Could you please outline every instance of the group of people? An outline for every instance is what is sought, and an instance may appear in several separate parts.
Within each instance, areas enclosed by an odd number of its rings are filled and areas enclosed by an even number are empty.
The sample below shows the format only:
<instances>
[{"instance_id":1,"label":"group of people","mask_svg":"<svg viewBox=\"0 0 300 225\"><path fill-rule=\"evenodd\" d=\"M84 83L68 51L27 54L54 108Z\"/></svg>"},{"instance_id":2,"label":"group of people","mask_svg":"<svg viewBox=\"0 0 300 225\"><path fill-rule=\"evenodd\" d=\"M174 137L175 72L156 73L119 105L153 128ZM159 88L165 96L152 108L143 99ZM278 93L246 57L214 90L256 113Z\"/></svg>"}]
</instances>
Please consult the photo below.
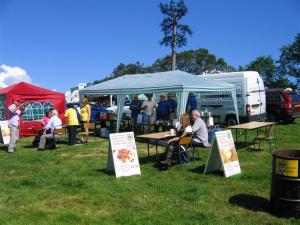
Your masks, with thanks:
<instances>
[{"instance_id":1,"label":"group of people","mask_svg":"<svg viewBox=\"0 0 300 225\"><path fill-rule=\"evenodd\" d=\"M82 102L82 107L80 111L80 116L78 116L77 110L73 106L69 106L64 115L66 122L66 127L68 131L68 145L75 145L77 142L76 135L77 137L77 128L80 122L82 134L81 139L81 143L88 143L88 127L84 125L90 122L91 114L91 108L87 98L84 98ZM55 140L60 137L55 133L55 129L62 129L62 122L56 109L51 109L45 113L45 116L39 121L43 124L43 129L36 133L35 139L32 144L37 146L39 150L44 150L48 139L51 145L55 145ZM10 131L10 142L7 151L9 153L13 153L16 148L16 144L19 138L20 117L25 103L14 99L13 98L12 103L8 108L9 114L9 120L8 124Z\"/></svg>"},{"instance_id":2,"label":"group of people","mask_svg":"<svg viewBox=\"0 0 300 225\"><path fill-rule=\"evenodd\" d=\"M80 143L87 143L88 141L89 128L85 125L90 122L91 118L91 107L87 98L84 98L82 102L82 107L80 111L80 116L78 116L78 114L77 109L70 105L67 106L67 109L64 115L66 119L66 124L68 132L69 141L69 145L73 145L77 144L77 138L76 140L77 132L77 128L79 125L79 121L80 123L82 134Z\"/></svg>"},{"instance_id":3,"label":"group of people","mask_svg":"<svg viewBox=\"0 0 300 225\"><path fill-rule=\"evenodd\" d=\"M180 125L176 129L176 137L173 138L167 141L167 146L165 154L166 157L165 160L161 161L161 164L167 166L167 167L171 165L173 153L178 150L178 144L180 139L187 136L192 136L192 146L197 147L209 147L208 138L208 131L205 122L202 120L200 112L197 109L197 102L196 97L193 93L189 93L186 109L186 113L180 116ZM167 99L165 95L161 95L158 103L155 102L152 95L147 95L148 99L143 102L139 101L137 95L134 96L134 99L131 103L130 107L133 127L135 127L139 113L150 116L156 113L158 124L161 122L168 121L169 122L177 117L176 113L177 107L177 102L173 99L176 97L174 93L168 93ZM154 130L158 131L158 126L156 126ZM164 125L163 123L162 129L164 132ZM182 146L186 148L189 146Z\"/></svg>"},{"instance_id":4,"label":"group of people","mask_svg":"<svg viewBox=\"0 0 300 225\"><path fill-rule=\"evenodd\" d=\"M147 100L143 101L143 102L138 99L138 95L135 95L129 107L131 111L131 122L134 129L138 121L138 117L141 113L145 116L152 116L156 115L156 119L158 123L163 125L162 127L164 131L165 123L168 123L177 117L177 103L175 99L176 94L171 92L167 94L167 98L165 95L160 95L160 99L157 104L153 99L153 94L147 94ZM197 109L197 105L196 96L190 93L188 97L186 109L187 114L191 115L192 111ZM156 131L158 131L158 126L156 126Z\"/></svg>"},{"instance_id":5,"label":"group of people","mask_svg":"<svg viewBox=\"0 0 300 225\"><path fill-rule=\"evenodd\" d=\"M166 156L165 160L161 161L161 164L167 166L171 165L173 153L178 149L179 139L188 136L192 136L192 145L195 146L208 147L208 131L205 123L201 118L199 110L195 110L197 103L193 95L190 95L187 106L187 113L180 116L180 124L176 129L176 137L167 141ZM139 101L136 95L130 106L132 113L133 124L136 124L137 117L141 111L146 115L152 115L156 112L158 120L169 120L176 117L176 112L177 104L172 93L168 93L167 98L163 95L160 96L160 100L158 104L154 101L152 95L148 95L148 99L142 103ZM77 142L77 128L80 123L82 132L81 142L85 144L88 140L88 128L84 125L90 122L91 114L91 108L89 104L88 99L84 98L82 102L82 106L80 114L80 118L78 118L77 110L73 107L69 106L64 115L66 119L66 125L68 132L69 144L74 146ZM39 149L43 150L45 148L47 140L54 140L58 138L54 131L58 129L62 128L62 122L58 115L58 111L54 109L47 112L41 121L44 127L35 139ZM8 107L9 113L10 142L7 151L10 153L14 152L16 147L16 143L19 138L19 134L20 116L23 109L24 103L13 99L13 103Z\"/></svg>"},{"instance_id":6,"label":"group of people","mask_svg":"<svg viewBox=\"0 0 300 225\"><path fill-rule=\"evenodd\" d=\"M150 117L155 115L156 113L156 119L159 121L168 121L173 119L177 117L176 116L177 102L173 99L175 94L169 93L168 92L167 99L165 95L160 95L160 100L157 104L153 99L153 95L152 94L148 94L147 96L147 100L146 100L142 102L138 100L138 95L134 95L134 99L131 103L129 108L131 111L132 124L134 128L136 124L138 119L138 115L141 113L146 116Z\"/></svg>"}]
</instances>

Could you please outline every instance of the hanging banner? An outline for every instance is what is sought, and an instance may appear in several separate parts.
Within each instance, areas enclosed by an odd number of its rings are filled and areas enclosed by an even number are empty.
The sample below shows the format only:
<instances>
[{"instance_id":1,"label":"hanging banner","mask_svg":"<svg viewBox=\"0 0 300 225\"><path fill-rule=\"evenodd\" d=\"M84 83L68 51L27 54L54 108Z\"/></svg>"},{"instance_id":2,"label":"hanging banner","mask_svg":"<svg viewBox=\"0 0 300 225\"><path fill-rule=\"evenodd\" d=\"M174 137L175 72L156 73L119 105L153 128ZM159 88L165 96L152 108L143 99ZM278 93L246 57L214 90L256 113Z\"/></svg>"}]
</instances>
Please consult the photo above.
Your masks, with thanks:
<instances>
[{"instance_id":1,"label":"hanging banner","mask_svg":"<svg viewBox=\"0 0 300 225\"><path fill-rule=\"evenodd\" d=\"M210 172L223 169L226 178L227 177L228 177L241 173L241 171L240 167L236 150L232 136L232 134L230 130L225 130L227 131L219 131L214 133L216 137L213 144L208 161L205 168L204 173Z\"/></svg>"},{"instance_id":2,"label":"hanging banner","mask_svg":"<svg viewBox=\"0 0 300 225\"><path fill-rule=\"evenodd\" d=\"M107 171L115 171L116 177L129 176L134 175L141 174L139 163L134 136L133 132L125 132L123 133L114 133L109 135L109 141L110 139L108 154L108 162Z\"/></svg>"},{"instance_id":3,"label":"hanging banner","mask_svg":"<svg viewBox=\"0 0 300 225\"><path fill-rule=\"evenodd\" d=\"M10 130L8 126L8 120L4 121L0 121L1 135L1 142L6 145L9 144L10 140Z\"/></svg>"}]
</instances>

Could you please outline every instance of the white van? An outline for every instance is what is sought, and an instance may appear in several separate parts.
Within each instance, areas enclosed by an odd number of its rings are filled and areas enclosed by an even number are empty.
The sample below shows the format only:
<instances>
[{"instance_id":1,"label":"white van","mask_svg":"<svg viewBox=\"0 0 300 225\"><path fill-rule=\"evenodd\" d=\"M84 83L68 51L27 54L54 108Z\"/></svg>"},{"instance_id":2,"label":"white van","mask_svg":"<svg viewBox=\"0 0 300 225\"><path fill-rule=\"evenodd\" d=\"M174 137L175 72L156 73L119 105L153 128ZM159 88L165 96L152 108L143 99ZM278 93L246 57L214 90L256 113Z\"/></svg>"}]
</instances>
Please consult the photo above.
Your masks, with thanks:
<instances>
[{"instance_id":1,"label":"white van","mask_svg":"<svg viewBox=\"0 0 300 225\"><path fill-rule=\"evenodd\" d=\"M235 85L236 88L237 102L239 117L240 122L247 122L257 120L265 120L266 116L266 101L264 84L262 79L258 73L254 71L245 71L241 72L235 72L227 73L211 74L199 75L207 78L221 81L229 83ZM237 122L230 94L224 92L205 93L197 95L198 109L201 111L207 110L213 114L215 123L224 123L229 126L237 124Z\"/></svg>"}]
</instances>

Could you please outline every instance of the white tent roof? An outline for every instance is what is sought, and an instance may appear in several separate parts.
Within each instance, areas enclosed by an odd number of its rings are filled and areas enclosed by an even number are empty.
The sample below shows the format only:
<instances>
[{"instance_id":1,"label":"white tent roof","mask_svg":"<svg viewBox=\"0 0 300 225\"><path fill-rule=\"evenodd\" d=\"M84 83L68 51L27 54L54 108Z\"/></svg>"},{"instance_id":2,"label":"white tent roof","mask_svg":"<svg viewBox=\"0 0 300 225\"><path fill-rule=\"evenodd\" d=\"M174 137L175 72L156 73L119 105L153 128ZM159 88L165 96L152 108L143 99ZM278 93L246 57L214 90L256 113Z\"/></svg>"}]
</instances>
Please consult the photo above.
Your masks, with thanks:
<instances>
[{"instance_id":1,"label":"white tent roof","mask_svg":"<svg viewBox=\"0 0 300 225\"><path fill-rule=\"evenodd\" d=\"M107 94L123 94L146 93L176 91L204 92L215 91L230 91L234 89L234 85L227 83L219 81L208 79L203 77L190 74L185 72L179 71L170 71L166 72L152 73L144 74L140 74L126 75L98 84L88 87L84 89L80 90L80 95Z\"/></svg>"},{"instance_id":2,"label":"white tent roof","mask_svg":"<svg viewBox=\"0 0 300 225\"><path fill-rule=\"evenodd\" d=\"M117 102L118 106L117 117L117 132L118 132L122 115L123 108L125 101L125 95L130 94L151 93L176 92L178 105L177 112L178 116L185 113L186 105L189 92L208 92L223 91L230 92L231 94L236 114L238 121L238 114L237 107L235 86L231 84L202 77L179 71L169 71L165 72L142 74L126 75L85 88L79 91L81 100L84 95L98 95L111 94L117 95Z\"/></svg>"}]
</instances>

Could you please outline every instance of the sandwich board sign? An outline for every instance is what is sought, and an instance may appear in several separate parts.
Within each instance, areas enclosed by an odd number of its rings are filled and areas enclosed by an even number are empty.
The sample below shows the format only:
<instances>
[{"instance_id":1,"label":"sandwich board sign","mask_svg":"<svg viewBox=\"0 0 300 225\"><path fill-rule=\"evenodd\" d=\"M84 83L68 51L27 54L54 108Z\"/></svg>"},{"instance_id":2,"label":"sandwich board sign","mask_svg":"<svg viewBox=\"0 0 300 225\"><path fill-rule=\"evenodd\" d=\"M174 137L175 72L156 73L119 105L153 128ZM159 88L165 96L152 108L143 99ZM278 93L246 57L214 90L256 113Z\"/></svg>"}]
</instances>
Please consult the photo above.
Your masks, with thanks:
<instances>
[{"instance_id":1,"label":"sandwich board sign","mask_svg":"<svg viewBox=\"0 0 300 225\"><path fill-rule=\"evenodd\" d=\"M204 174L214 171L219 170L223 170L224 172L225 177L228 177L241 173L241 171L240 167L236 150L232 136L232 134L230 130L225 130L227 131L221 131L215 132L215 137L214 141L204 172Z\"/></svg>"},{"instance_id":2,"label":"sandwich board sign","mask_svg":"<svg viewBox=\"0 0 300 225\"><path fill-rule=\"evenodd\" d=\"M107 171L114 171L117 178L124 176L128 176L141 174L139 162L137 152L135 140L133 132L125 132L121 133L114 133L109 135L108 163Z\"/></svg>"},{"instance_id":3,"label":"sandwich board sign","mask_svg":"<svg viewBox=\"0 0 300 225\"><path fill-rule=\"evenodd\" d=\"M10 140L10 130L8 126L8 120L4 120L6 121L0 121L1 135L1 142L6 145L9 144Z\"/></svg>"}]
</instances>

